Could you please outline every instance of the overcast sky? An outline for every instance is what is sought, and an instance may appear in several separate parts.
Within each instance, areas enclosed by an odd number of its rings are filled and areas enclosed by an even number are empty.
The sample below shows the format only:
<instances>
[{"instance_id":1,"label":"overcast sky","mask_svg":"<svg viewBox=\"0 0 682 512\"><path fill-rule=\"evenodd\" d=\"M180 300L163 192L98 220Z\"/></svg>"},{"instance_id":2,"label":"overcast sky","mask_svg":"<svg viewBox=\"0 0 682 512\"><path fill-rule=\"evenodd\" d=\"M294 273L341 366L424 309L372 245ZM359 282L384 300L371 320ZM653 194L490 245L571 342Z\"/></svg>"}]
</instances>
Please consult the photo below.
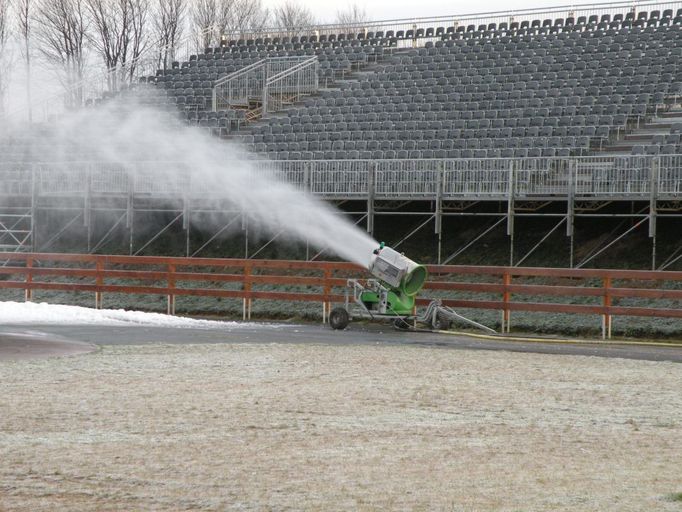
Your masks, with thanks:
<instances>
[{"instance_id":1,"label":"overcast sky","mask_svg":"<svg viewBox=\"0 0 682 512\"><path fill-rule=\"evenodd\" d=\"M584 0L575 2L570 0L513 0L509 1L491 0L484 2L467 1L463 2L440 0L403 1L399 0L372 0L364 2L362 1L354 2L366 9L369 17L374 20L379 20L420 17L431 17L471 13L512 10L517 9L587 4ZM344 1L296 0L306 6L322 21L333 21L337 11L354 3L353 1ZM282 0L264 0L264 4L269 7L280 4Z\"/></svg>"}]
</instances>

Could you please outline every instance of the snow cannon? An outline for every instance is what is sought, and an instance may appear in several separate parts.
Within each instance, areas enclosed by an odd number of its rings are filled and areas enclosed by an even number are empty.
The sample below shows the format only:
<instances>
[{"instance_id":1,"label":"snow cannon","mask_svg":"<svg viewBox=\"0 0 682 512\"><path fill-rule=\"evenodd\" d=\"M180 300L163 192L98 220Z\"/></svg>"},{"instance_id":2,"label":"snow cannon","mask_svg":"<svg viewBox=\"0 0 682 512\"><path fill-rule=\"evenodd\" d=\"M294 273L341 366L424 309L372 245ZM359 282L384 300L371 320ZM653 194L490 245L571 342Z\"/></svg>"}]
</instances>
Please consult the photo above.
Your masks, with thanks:
<instances>
[{"instance_id":1,"label":"snow cannon","mask_svg":"<svg viewBox=\"0 0 682 512\"><path fill-rule=\"evenodd\" d=\"M359 299L368 310L383 314L402 316L413 314L417 295L424 285L428 275L426 268L382 243L380 247L373 251L368 268L369 272L375 277L378 282L379 286L369 286L360 294Z\"/></svg>"},{"instance_id":2,"label":"snow cannon","mask_svg":"<svg viewBox=\"0 0 682 512\"><path fill-rule=\"evenodd\" d=\"M369 272L387 286L394 294L412 298L412 305L414 305L414 298L424 285L426 281L428 274L426 267L417 263L391 248L387 246L382 242L379 248L374 250L370 261Z\"/></svg>"},{"instance_id":3,"label":"snow cannon","mask_svg":"<svg viewBox=\"0 0 682 512\"><path fill-rule=\"evenodd\" d=\"M432 300L419 315L416 310L416 297L425 285L428 274L426 267L417 263L382 243L374 250L369 259L368 270L373 279L348 279L344 305L333 308L329 314L329 324L333 329L342 330L355 318L384 321L391 321L395 327L401 330L415 328L418 323L436 330L447 330L453 321L459 321L491 333L495 331L474 321L463 317L447 306L443 306L440 300Z\"/></svg>"}]
</instances>

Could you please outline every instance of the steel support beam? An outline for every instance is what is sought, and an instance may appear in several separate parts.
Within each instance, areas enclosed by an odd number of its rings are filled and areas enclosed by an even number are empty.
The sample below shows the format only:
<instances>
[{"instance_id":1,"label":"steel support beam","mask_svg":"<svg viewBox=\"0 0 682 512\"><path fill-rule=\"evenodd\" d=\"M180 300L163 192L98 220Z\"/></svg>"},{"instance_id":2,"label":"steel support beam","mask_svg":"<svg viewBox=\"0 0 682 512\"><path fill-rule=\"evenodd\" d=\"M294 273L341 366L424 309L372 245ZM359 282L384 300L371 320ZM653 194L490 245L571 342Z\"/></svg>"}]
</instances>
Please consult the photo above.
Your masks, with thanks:
<instances>
[{"instance_id":1,"label":"steel support beam","mask_svg":"<svg viewBox=\"0 0 682 512\"><path fill-rule=\"evenodd\" d=\"M442 263L444 265L448 264L455 258L464 252L502 223L506 220L506 216L501 216L499 219L471 240L461 248L446 258Z\"/></svg>"},{"instance_id":2,"label":"steel support beam","mask_svg":"<svg viewBox=\"0 0 682 512\"><path fill-rule=\"evenodd\" d=\"M137 256L146 248L150 245L166 232L173 225L182 218L184 212L181 212L177 215L160 230L154 235L143 245L136 251L135 251L133 255Z\"/></svg>"},{"instance_id":3,"label":"steel support beam","mask_svg":"<svg viewBox=\"0 0 682 512\"><path fill-rule=\"evenodd\" d=\"M587 263L592 260L629 234L649 219L646 216L639 221L632 226L609 243L588 257L578 264L575 268L581 268Z\"/></svg>"},{"instance_id":4,"label":"steel support beam","mask_svg":"<svg viewBox=\"0 0 682 512\"><path fill-rule=\"evenodd\" d=\"M515 181L515 172L516 166L514 161L511 161L509 166L508 187L507 210L507 236L509 236L510 246L509 266L514 266L514 221Z\"/></svg>"},{"instance_id":5,"label":"steel support beam","mask_svg":"<svg viewBox=\"0 0 682 512\"><path fill-rule=\"evenodd\" d=\"M649 217L649 236L652 240L651 267L652 271L656 269L657 232L657 202L658 194L659 172L659 160L657 157L652 159L651 163L650 180Z\"/></svg>"},{"instance_id":6,"label":"steel support beam","mask_svg":"<svg viewBox=\"0 0 682 512\"><path fill-rule=\"evenodd\" d=\"M566 218L563 218L538 242L519 260L516 262L515 266L521 266L522 263L536 250L566 221Z\"/></svg>"}]
</instances>

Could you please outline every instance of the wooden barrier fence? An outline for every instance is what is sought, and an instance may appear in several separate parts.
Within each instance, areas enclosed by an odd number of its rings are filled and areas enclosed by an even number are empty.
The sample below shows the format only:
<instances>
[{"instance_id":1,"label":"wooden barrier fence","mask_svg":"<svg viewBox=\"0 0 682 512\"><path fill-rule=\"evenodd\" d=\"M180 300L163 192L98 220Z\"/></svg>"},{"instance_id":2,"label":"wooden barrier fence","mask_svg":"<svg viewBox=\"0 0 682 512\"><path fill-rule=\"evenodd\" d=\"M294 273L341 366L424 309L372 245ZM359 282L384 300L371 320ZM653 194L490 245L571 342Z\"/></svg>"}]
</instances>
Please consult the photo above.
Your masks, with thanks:
<instances>
[{"instance_id":1,"label":"wooden barrier fence","mask_svg":"<svg viewBox=\"0 0 682 512\"><path fill-rule=\"evenodd\" d=\"M25 290L25 300L32 300L34 290L94 293L95 308L101 308L104 293L167 295L167 313L174 314L176 296L221 297L243 299L243 319L250 319L253 300L321 302L323 322L327 317L332 304L344 301L343 289L349 277L362 278L370 277L364 269L352 263L272 260L188 258L72 254L2 253L0 257L0 288ZM611 338L613 316L628 316L682 318L682 272L658 271L428 265L430 276L418 301L421 306L438 297L447 307L500 310L502 331L511 332L511 312L516 311L600 315L602 322L602 337ZM621 305L617 303L626 299L662 300L665 304ZM577 297L592 298L592 303L566 302ZM283 286L296 287L298 291L276 290ZM259 289L264 286L276 289Z\"/></svg>"}]
</instances>

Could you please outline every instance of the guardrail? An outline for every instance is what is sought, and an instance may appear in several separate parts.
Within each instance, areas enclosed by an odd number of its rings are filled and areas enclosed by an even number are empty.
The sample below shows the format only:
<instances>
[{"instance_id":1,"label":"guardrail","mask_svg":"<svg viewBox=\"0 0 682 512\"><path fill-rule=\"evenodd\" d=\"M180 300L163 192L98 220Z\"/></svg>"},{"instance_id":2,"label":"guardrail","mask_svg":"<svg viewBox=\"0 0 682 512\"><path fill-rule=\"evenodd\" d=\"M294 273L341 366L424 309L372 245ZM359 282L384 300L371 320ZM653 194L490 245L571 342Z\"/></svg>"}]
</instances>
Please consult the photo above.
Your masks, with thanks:
<instances>
[{"instance_id":1,"label":"guardrail","mask_svg":"<svg viewBox=\"0 0 682 512\"><path fill-rule=\"evenodd\" d=\"M317 91L319 87L318 71L319 65L317 57L270 57L263 59L222 78L215 83L212 92L212 107L213 111L225 110L235 106L247 108L255 101L260 101L262 106L262 113L274 112L280 109L284 96L291 102L299 101L302 96L311 94Z\"/></svg>"},{"instance_id":2,"label":"guardrail","mask_svg":"<svg viewBox=\"0 0 682 512\"><path fill-rule=\"evenodd\" d=\"M321 303L324 322L333 304L344 301L343 289L348 279L368 277L365 270L353 263L275 260L223 259L64 254L1 253L0 289L24 290L26 300L31 300L35 290L94 293L94 307L101 308L103 293L141 294L167 296L167 313L174 314L176 296L220 297L243 299L243 319L250 319L253 300L268 300ZM613 316L682 318L682 272L660 271L539 268L428 265L430 278L418 303L423 306L436 297L449 307L501 311L502 332L510 332L512 311L597 315L601 319L602 338L611 338ZM632 300L667 301L661 304L638 304ZM299 291L277 290L282 286L297 286ZM574 303L573 298L586 298L590 303ZM465 297L461 294L485 295L479 298Z\"/></svg>"},{"instance_id":3,"label":"guardrail","mask_svg":"<svg viewBox=\"0 0 682 512\"><path fill-rule=\"evenodd\" d=\"M303 36L313 36L347 34L357 35L380 32L390 37L402 33L405 40L433 37L439 34L435 29L471 25L476 26L504 22L508 23L571 17L575 19L593 16L600 18L604 14L625 16L629 13L637 13L647 11L672 9L674 14L682 5L680 1L672 1L658 2L629 0L617 2L574 4L570 3L555 6L497 11L458 13L440 16L375 20L367 20L350 23L315 24L285 29L276 26L264 27L257 30L243 30L232 33L228 32L222 34L226 39L241 40L272 37Z\"/></svg>"},{"instance_id":4,"label":"guardrail","mask_svg":"<svg viewBox=\"0 0 682 512\"><path fill-rule=\"evenodd\" d=\"M682 155L649 156L501 159L360 160L274 161L249 160L240 163L254 167L254 175L268 175L288 182L300 189L324 198L424 199L493 200L576 197L597 200L622 199L639 199L682 200ZM4 163L0 164L0 196L36 193L40 196L153 194L180 197L190 196L199 198L220 196L220 189L182 162L154 162L120 163L99 162L25 163ZM225 163L227 174L230 164Z\"/></svg>"}]
</instances>

